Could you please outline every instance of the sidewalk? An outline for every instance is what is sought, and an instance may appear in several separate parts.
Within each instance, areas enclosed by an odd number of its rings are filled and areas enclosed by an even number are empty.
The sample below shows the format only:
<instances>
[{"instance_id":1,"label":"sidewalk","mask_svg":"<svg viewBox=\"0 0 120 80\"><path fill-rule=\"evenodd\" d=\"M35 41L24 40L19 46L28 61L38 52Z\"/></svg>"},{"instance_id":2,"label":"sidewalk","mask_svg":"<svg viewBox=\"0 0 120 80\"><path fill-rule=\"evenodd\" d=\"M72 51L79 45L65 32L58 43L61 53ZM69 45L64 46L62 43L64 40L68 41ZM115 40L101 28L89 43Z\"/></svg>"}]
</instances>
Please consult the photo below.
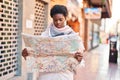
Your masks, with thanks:
<instances>
[{"instance_id":1,"label":"sidewalk","mask_svg":"<svg viewBox=\"0 0 120 80\"><path fill-rule=\"evenodd\" d=\"M118 64L110 63L108 62L109 56L109 45L105 44L100 44L102 45L98 45L100 46L94 49L89 52L86 52L84 56L85 63L84 66L77 69L77 74L75 76L75 80L119 80L120 78L120 55L117 57L119 57L118 60ZM27 73L26 65L23 65L22 70L23 74L22 72L22 77L16 77L12 79L9 80L27 80L27 76L26 73L27 75L26 71ZM26 63L23 58L23 64L27 64Z\"/></svg>"},{"instance_id":2,"label":"sidewalk","mask_svg":"<svg viewBox=\"0 0 120 80\"><path fill-rule=\"evenodd\" d=\"M79 68L76 77L75 75L76 80L119 80L120 78L120 55L117 57L119 57L118 60L118 64L110 63L109 62L109 45L105 44L101 44L98 48L96 48L93 50L89 52L88 51L84 57L85 61L85 67Z\"/></svg>"}]
</instances>

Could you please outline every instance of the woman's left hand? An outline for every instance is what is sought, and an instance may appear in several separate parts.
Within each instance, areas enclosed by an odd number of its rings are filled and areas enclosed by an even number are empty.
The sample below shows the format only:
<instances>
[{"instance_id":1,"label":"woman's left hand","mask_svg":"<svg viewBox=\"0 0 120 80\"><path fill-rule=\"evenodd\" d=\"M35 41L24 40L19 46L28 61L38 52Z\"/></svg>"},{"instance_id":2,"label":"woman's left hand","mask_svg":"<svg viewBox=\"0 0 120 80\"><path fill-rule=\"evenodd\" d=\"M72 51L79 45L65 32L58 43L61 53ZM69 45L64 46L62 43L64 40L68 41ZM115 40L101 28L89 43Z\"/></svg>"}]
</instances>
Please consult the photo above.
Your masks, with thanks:
<instances>
[{"instance_id":1,"label":"woman's left hand","mask_svg":"<svg viewBox=\"0 0 120 80\"><path fill-rule=\"evenodd\" d=\"M74 56L74 58L76 58L78 62L82 62L81 61L83 57L83 56L80 52L76 52Z\"/></svg>"}]
</instances>

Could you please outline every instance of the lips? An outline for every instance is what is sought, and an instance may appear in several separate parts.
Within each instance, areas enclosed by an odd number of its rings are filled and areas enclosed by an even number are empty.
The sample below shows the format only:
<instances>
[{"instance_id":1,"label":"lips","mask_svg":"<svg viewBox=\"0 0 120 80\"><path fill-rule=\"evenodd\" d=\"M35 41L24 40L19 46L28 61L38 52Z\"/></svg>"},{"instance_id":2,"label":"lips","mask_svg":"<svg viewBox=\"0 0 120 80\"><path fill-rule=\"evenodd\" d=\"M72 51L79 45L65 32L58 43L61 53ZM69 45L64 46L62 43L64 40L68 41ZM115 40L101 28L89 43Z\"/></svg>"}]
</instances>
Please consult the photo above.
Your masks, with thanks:
<instances>
[{"instance_id":1,"label":"lips","mask_svg":"<svg viewBox=\"0 0 120 80\"><path fill-rule=\"evenodd\" d=\"M61 28L61 25L56 25L57 28Z\"/></svg>"}]
</instances>

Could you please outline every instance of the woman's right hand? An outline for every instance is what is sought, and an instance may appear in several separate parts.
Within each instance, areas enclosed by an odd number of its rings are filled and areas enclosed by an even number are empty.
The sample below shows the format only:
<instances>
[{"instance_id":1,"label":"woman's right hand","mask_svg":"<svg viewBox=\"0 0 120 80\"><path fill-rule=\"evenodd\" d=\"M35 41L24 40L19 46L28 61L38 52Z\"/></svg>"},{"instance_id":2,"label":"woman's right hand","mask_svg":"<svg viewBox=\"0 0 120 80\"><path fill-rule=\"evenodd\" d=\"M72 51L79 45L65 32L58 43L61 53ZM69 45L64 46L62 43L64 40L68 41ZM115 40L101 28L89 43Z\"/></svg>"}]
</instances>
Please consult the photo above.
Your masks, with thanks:
<instances>
[{"instance_id":1,"label":"woman's right hand","mask_svg":"<svg viewBox=\"0 0 120 80\"><path fill-rule=\"evenodd\" d=\"M22 56L24 57L25 61L27 56L28 56L28 52L26 48L24 48L22 52Z\"/></svg>"}]
</instances>

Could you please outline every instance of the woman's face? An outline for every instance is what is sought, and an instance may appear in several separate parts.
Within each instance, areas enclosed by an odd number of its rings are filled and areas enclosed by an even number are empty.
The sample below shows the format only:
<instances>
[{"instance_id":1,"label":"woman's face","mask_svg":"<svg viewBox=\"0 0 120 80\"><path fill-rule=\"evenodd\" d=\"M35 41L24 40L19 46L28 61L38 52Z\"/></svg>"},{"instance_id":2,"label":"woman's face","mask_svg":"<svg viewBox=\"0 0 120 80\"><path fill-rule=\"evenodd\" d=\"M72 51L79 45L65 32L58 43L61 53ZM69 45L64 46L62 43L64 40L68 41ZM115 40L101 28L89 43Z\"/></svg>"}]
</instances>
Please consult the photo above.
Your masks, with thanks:
<instances>
[{"instance_id":1,"label":"woman's face","mask_svg":"<svg viewBox=\"0 0 120 80\"><path fill-rule=\"evenodd\" d=\"M58 28L63 28L65 23L66 19L63 14L55 14L53 17L53 21L54 25Z\"/></svg>"}]
</instances>

